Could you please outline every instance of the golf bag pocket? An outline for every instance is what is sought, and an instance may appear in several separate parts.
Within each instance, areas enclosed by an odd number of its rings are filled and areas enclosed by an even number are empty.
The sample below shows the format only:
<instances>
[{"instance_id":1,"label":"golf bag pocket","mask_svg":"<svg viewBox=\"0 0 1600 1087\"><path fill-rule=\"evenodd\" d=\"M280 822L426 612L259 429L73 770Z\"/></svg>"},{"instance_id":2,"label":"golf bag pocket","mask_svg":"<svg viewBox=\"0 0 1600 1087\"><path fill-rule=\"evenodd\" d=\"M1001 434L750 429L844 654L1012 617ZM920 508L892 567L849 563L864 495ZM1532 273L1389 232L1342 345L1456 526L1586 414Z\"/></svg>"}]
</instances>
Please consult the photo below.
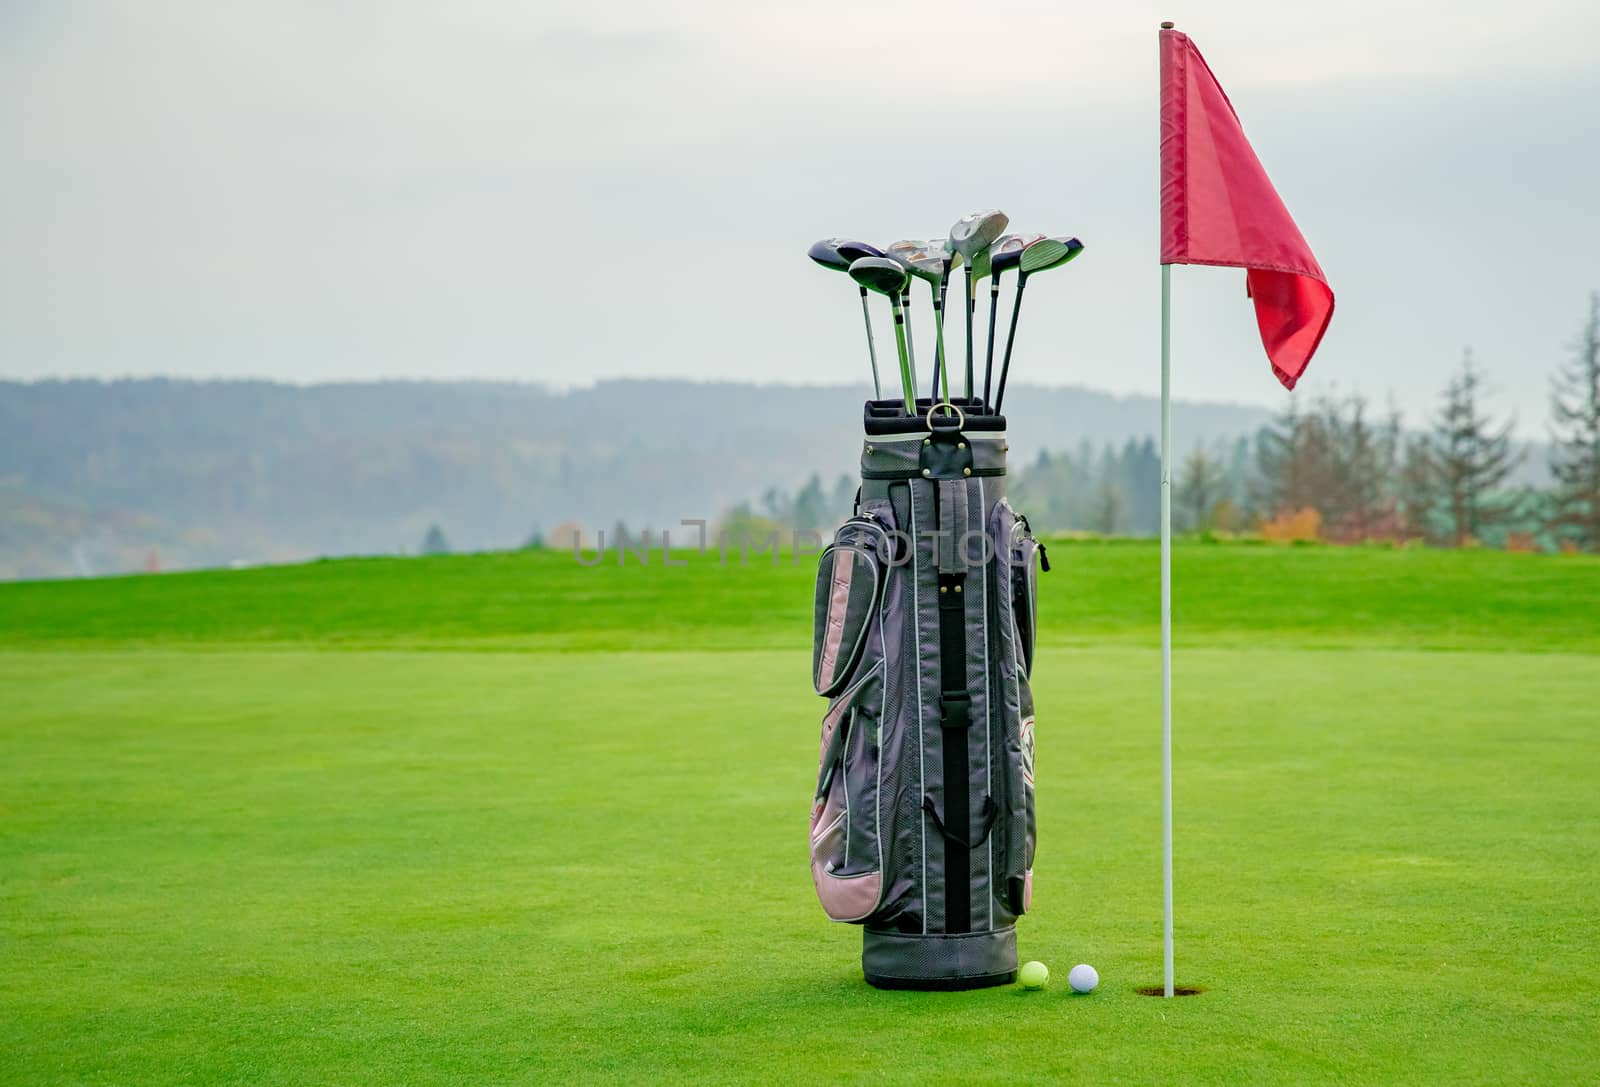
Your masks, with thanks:
<instances>
[{"instance_id":1,"label":"golf bag pocket","mask_svg":"<svg viewBox=\"0 0 1600 1087\"><path fill-rule=\"evenodd\" d=\"M848 686L862 657L884 585L890 545L889 533L877 518L863 515L852 518L844 524L820 557L815 587L813 676L815 688L822 696L831 696Z\"/></svg>"},{"instance_id":2,"label":"golf bag pocket","mask_svg":"<svg viewBox=\"0 0 1600 1087\"><path fill-rule=\"evenodd\" d=\"M883 701L882 660L877 660L845 690L832 699L823 721L819 759L819 774L810 817L810 855L814 885L826 915L834 921L859 922L878 908L883 888L881 847L878 838L878 768Z\"/></svg>"}]
</instances>

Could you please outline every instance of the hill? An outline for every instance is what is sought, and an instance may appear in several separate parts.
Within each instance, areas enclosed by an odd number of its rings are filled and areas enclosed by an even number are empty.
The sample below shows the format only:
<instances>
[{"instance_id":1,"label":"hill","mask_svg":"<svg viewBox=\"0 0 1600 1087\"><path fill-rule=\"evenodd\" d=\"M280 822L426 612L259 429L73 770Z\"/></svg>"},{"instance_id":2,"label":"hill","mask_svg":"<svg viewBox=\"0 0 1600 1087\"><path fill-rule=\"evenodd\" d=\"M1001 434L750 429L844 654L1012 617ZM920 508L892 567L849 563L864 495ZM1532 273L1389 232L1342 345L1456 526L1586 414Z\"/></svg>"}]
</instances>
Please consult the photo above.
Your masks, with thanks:
<instances>
[{"instance_id":1,"label":"hill","mask_svg":"<svg viewBox=\"0 0 1600 1087\"><path fill-rule=\"evenodd\" d=\"M471 382L292 385L269 383L153 380L0 382L0 578L67 576L141 569L149 562L168 568L414 551L431 524L439 524L457 551L511 547L567 521L593 532L616 524L670 526L687 517L714 520L732 504L819 474L829 483L855 467L862 388L664 381L609 381L561 393L535 385ZM1116 443L1153 433L1159 417L1154 400L1077 389L1016 386L1009 397L1013 455L1020 464L1043 450ZM1175 414L1179 447L1252 432L1269 417L1263 408L1184 403Z\"/></svg>"}]
</instances>

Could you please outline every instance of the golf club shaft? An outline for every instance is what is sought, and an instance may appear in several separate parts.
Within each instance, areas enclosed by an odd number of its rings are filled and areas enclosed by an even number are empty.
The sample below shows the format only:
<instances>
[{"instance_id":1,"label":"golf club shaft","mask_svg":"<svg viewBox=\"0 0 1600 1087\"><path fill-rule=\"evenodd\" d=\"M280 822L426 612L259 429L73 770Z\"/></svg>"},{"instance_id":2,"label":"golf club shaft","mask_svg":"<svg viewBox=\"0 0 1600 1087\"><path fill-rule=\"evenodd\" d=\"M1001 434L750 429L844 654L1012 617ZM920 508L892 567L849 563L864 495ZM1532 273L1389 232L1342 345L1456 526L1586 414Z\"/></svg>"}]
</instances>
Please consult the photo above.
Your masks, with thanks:
<instances>
[{"instance_id":1,"label":"golf club shaft","mask_svg":"<svg viewBox=\"0 0 1600 1087\"><path fill-rule=\"evenodd\" d=\"M985 375L983 387L983 403L986 411L988 406L991 386L992 367L995 339L998 299L1000 290L998 273L992 273L991 282L991 309L988 324Z\"/></svg>"},{"instance_id":2,"label":"golf club shaft","mask_svg":"<svg viewBox=\"0 0 1600 1087\"><path fill-rule=\"evenodd\" d=\"M936 360L933 385L930 395L933 401L938 402L940 398L939 394L941 379L943 386L943 400L948 403L949 398L948 377L945 361L945 349L943 337L943 312L941 300L937 288L932 291L935 313L936 335ZM945 410L946 415L952 414L948 406Z\"/></svg>"},{"instance_id":3,"label":"golf club shaft","mask_svg":"<svg viewBox=\"0 0 1600 1087\"><path fill-rule=\"evenodd\" d=\"M946 304L949 278L949 268L947 264L938 287L937 298L940 309L939 323L941 337L944 308ZM948 359L945 355L940 362L940 372L935 379L943 382L944 398L947 402L949 398L948 369Z\"/></svg>"},{"instance_id":4,"label":"golf club shaft","mask_svg":"<svg viewBox=\"0 0 1600 1087\"><path fill-rule=\"evenodd\" d=\"M875 399L881 399L882 395L874 339L872 331L868 301L868 290L864 287L860 287L860 296L869 348L869 355L873 376Z\"/></svg>"},{"instance_id":5,"label":"golf club shaft","mask_svg":"<svg viewBox=\"0 0 1600 1087\"><path fill-rule=\"evenodd\" d=\"M970 263L966 269L965 281L966 287L966 358L965 381L965 398L970 401L973 395L974 385L974 346L973 333L975 310L974 285L973 271Z\"/></svg>"},{"instance_id":6,"label":"golf club shaft","mask_svg":"<svg viewBox=\"0 0 1600 1087\"><path fill-rule=\"evenodd\" d=\"M916 395L909 364L904 326L904 314L897 297L891 294L890 299L893 311L897 347L902 383L902 390L907 414L914 417L916 413Z\"/></svg>"},{"instance_id":7,"label":"golf club shaft","mask_svg":"<svg viewBox=\"0 0 1600 1087\"><path fill-rule=\"evenodd\" d=\"M902 303L909 369L911 373L913 394L917 386L916 378L917 372L914 348L913 329L913 324L910 311L911 297L908 283L907 291L902 295Z\"/></svg>"},{"instance_id":8,"label":"golf club shaft","mask_svg":"<svg viewBox=\"0 0 1600 1087\"><path fill-rule=\"evenodd\" d=\"M1019 275L1001 372L995 398L994 409L995 415L1000 413L1007 381L1009 366L1023 293L1027 279L1026 275Z\"/></svg>"}]
</instances>

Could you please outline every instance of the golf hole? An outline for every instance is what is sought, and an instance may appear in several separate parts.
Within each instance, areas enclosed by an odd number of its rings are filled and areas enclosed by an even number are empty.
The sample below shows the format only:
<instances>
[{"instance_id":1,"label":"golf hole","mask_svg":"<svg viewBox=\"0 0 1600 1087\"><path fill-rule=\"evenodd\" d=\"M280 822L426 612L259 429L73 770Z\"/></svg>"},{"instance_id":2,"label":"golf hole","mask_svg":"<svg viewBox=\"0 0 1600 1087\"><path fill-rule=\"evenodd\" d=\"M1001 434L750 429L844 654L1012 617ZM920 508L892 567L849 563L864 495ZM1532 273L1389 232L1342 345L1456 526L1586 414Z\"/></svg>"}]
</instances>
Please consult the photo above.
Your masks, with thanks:
<instances>
[{"instance_id":1,"label":"golf hole","mask_svg":"<svg viewBox=\"0 0 1600 1087\"><path fill-rule=\"evenodd\" d=\"M1198 995L1205 991L1204 987L1190 986L1175 986L1173 992L1174 997ZM1142 986L1136 990L1140 995L1156 997L1163 997L1165 993L1164 985Z\"/></svg>"}]
</instances>

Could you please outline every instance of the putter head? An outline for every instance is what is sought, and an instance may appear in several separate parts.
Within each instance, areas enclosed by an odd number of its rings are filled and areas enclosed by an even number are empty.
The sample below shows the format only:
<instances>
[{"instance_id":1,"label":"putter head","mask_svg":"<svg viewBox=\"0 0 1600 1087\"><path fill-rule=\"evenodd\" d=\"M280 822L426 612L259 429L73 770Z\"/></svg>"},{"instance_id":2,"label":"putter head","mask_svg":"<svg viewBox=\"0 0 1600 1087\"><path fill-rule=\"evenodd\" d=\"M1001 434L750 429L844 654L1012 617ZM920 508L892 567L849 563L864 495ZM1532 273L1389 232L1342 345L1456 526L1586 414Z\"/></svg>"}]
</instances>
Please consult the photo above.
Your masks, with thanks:
<instances>
[{"instance_id":1,"label":"putter head","mask_svg":"<svg viewBox=\"0 0 1600 1087\"><path fill-rule=\"evenodd\" d=\"M1011 232L996 239L990 250L991 274L997 278L1005 272L1013 270L1018 266L1023 250L1028 246L1043 239L1043 235L1035 233L1024 234Z\"/></svg>"},{"instance_id":2,"label":"putter head","mask_svg":"<svg viewBox=\"0 0 1600 1087\"><path fill-rule=\"evenodd\" d=\"M970 213L959 220L951 227L947 246L965 261L974 280L989 273L988 249L1009 223L1009 218L1004 212L996 210L987 210Z\"/></svg>"},{"instance_id":3,"label":"putter head","mask_svg":"<svg viewBox=\"0 0 1600 1087\"><path fill-rule=\"evenodd\" d=\"M883 256L882 252L868 243L852 239L842 238L831 238L818 241L809 248L808 257L823 267L843 272L847 270L852 262L866 256Z\"/></svg>"},{"instance_id":4,"label":"putter head","mask_svg":"<svg viewBox=\"0 0 1600 1087\"><path fill-rule=\"evenodd\" d=\"M900 263L887 257L866 256L856 260L848 268L849 276L859 285L877 293L884 294L897 301L909 282L909 274Z\"/></svg>"},{"instance_id":5,"label":"putter head","mask_svg":"<svg viewBox=\"0 0 1600 1087\"><path fill-rule=\"evenodd\" d=\"M1019 264L1021 275L1025 276L1062 265L1074 259L1085 247L1076 237L1042 238L1027 247L1022 252Z\"/></svg>"},{"instance_id":6,"label":"putter head","mask_svg":"<svg viewBox=\"0 0 1600 1087\"><path fill-rule=\"evenodd\" d=\"M903 240L891 244L885 251L885 255L903 266L910 275L923 280L936 288L945 274L947 256L943 248L943 242Z\"/></svg>"}]
</instances>

